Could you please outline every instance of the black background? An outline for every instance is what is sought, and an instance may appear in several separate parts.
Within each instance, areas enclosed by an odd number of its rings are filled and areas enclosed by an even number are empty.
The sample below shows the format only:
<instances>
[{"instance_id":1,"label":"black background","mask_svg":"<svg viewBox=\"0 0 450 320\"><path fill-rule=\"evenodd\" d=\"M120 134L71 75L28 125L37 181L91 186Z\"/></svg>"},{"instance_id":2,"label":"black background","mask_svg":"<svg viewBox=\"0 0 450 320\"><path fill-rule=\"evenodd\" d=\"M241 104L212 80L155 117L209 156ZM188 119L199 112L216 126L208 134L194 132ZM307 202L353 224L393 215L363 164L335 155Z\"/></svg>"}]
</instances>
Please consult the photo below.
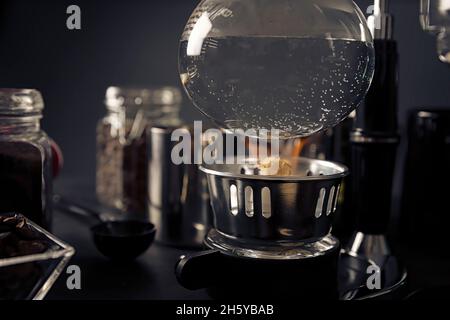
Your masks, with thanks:
<instances>
[{"instance_id":1,"label":"black background","mask_svg":"<svg viewBox=\"0 0 450 320\"><path fill-rule=\"evenodd\" d=\"M105 112L103 101L105 89L110 85L179 85L177 66L178 40L187 19L198 2L191 0L152 1L148 0L92 0L88 1L40 0L1 0L0 8L0 87L25 87L36 88L42 91L46 104L43 127L63 148L66 160L64 174L67 178L81 176L93 181L95 170L95 125ZM435 38L422 31L419 22L419 0L392 0L391 10L396 19L395 36L399 43L400 59L400 122L403 133L408 109L427 106L450 107L450 67L438 61L435 51ZM82 30L72 32L66 28L66 7L74 3L82 8ZM189 120L202 118L199 112L186 100L183 106L183 116ZM357 0L364 12L371 1Z\"/></svg>"},{"instance_id":2,"label":"black background","mask_svg":"<svg viewBox=\"0 0 450 320\"><path fill-rule=\"evenodd\" d=\"M67 190L80 190L76 180L90 186L83 191L94 196L93 185L95 174L95 129L97 121L106 113L103 103L105 89L111 85L180 85L177 67L178 41L187 19L198 2L193 0L168 0L162 1L140 0L71 0L0 0L0 87L26 87L39 89L44 95L46 105L43 127L61 146L65 155L65 167L61 181ZM83 290L79 292L69 292L65 286L65 276L61 277L49 297L55 299L95 298L144 299L148 298L179 299L206 298L203 292L189 292L180 288L173 274L173 267L178 256L185 251L156 246L141 260L125 269L121 266L111 265L97 253L89 237L89 230L83 225L62 215L55 215L58 235L76 246L78 253L72 262L83 267ZM434 37L422 31L419 22L419 0L392 0L392 12L396 18L395 37L398 41L400 57L400 82L399 103L401 132L405 132L406 115L409 109L420 107L450 107L450 67L438 61ZM82 31L71 31L66 28L66 8L72 4L80 5L82 13ZM186 99L183 106L183 115L187 120L200 119L201 115ZM364 12L371 1L357 0ZM440 267L446 273L445 265L439 261L434 265ZM436 276L434 281L440 285L443 278ZM398 179L401 173L401 157L399 157ZM405 138L400 152L404 153ZM397 193L401 190L397 179ZM433 273L440 274L436 268ZM425 261L421 256L416 259Z\"/></svg>"}]
</instances>

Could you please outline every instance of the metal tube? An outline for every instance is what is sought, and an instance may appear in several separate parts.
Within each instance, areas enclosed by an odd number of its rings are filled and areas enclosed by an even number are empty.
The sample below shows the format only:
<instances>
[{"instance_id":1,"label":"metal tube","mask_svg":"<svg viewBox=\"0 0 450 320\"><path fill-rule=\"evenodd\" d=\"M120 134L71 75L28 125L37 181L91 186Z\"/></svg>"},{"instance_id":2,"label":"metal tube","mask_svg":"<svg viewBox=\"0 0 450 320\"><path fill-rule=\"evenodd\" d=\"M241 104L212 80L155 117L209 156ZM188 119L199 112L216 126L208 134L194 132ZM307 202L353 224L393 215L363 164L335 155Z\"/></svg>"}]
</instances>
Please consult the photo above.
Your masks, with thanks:
<instances>
[{"instance_id":1,"label":"metal tube","mask_svg":"<svg viewBox=\"0 0 450 320\"><path fill-rule=\"evenodd\" d=\"M381 14L385 13L384 14L388 13L388 9L389 1L387 0L374 0L374 15Z\"/></svg>"},{"instance_id":2,"label":"metal tube","mask_svg":"<svg viewBox=\"0 0 450 320\"><path fill-rule=\"evenodd\" d=\"M392 17L389 13L389 0L374 0L374 6L373 15L369 19L369 23L371 27L374 39L391 40L393 32L392 25L393 25L392 21Z\"/></svg>"}]
</instances>

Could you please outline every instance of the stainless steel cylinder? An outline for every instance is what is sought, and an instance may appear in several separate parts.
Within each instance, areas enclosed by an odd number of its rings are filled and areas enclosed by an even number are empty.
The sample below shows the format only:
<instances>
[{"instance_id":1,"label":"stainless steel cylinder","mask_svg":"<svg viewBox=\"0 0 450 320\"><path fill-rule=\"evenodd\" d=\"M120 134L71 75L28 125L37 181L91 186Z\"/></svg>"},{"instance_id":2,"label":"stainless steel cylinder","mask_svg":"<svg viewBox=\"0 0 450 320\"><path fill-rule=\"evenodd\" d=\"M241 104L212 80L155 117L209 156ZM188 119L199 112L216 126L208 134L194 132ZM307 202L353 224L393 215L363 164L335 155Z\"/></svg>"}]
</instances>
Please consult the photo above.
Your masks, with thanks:
<instances>
[{"instance_id":1,"label":"stainless steel cylinder","mask_svg":"<svg viewBox=\"0 0 450 320\"><path fill-rule=\"evenodd\" d=\"M172 149L177 142L171 141L171 133L178 128L166 127L154 127L150 130L149 145L149 212L151 222L155 224L157 228L156 241L164 244L182 247L201 247L206 234L209 230L211 215L211 210L206 178L205 174L199 170L196 164L174 164L171 158Z\"/></svg>"}]
</instances>

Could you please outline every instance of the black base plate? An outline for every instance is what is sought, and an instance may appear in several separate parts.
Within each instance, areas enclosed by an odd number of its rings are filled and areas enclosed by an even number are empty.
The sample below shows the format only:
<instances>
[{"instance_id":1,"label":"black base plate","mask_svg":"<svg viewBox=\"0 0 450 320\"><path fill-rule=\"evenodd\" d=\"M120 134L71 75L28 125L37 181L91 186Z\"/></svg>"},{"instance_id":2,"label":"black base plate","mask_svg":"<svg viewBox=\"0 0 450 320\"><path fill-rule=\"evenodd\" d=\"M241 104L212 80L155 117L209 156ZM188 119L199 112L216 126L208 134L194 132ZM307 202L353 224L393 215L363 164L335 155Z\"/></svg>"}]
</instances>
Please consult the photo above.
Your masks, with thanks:
<instances>
[{"instance_id":1,"label":"black base plate","mask_svg":"<svg viewBox=\"0 0 450 320\"><path fill-rule=\"evenodd\" d=\"M192 290L207 288L210 296L216 299L257 299L261 300L278 299L314 299L318 298L332 300L387 299L396 299L402 297L402 290L406 281L406 273L398 263L396 257L390 257L385 265L380 267L380 288L369 289L367 285L367 279L372 275L367 268L372 265L369 261L342 253L337 249L325 255L308 259L286 260L269 260L229 256L215 250L204 251L190 256L182 256L176 266L176 274L179 282L185 287Z\"/></svg>"}]
</instances>

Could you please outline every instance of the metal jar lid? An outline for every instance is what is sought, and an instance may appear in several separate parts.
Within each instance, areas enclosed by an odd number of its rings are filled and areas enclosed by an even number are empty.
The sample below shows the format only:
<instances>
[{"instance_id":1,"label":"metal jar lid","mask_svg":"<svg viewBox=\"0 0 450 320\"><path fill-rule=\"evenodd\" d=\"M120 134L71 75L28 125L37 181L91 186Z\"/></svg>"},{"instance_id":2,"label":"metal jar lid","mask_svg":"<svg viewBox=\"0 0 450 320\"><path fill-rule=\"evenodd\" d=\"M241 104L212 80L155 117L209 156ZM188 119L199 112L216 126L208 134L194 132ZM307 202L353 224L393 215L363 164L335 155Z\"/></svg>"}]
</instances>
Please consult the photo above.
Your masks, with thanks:
<instances>
[{"instance_id":1,"label":"metal jar lid","mask_svg":"<svg viewBox=\"0 0 450 320\"><path fill-rule=\"evenodd\" d=\"M182 97L180 90L177 88L168 86L148 88L118 87L114 86L108 88L106 92L105 103L109 109L114 109L126 107L143 107L155 105L161 106L162 105L176 105L181 103Z\"/></svg>"},{"instance_id":2,"label":"metal jar lid","mask_svg":"<svg viewBox=\"0 0 450 320\"><path fill-rule=\"evenodd\" d=\"M32 89L1 88L0 89L0 114L6 116L36 116L41 115L44 105L43 99L41 94L38 90Z\"/></svg>"}]
</instances>

